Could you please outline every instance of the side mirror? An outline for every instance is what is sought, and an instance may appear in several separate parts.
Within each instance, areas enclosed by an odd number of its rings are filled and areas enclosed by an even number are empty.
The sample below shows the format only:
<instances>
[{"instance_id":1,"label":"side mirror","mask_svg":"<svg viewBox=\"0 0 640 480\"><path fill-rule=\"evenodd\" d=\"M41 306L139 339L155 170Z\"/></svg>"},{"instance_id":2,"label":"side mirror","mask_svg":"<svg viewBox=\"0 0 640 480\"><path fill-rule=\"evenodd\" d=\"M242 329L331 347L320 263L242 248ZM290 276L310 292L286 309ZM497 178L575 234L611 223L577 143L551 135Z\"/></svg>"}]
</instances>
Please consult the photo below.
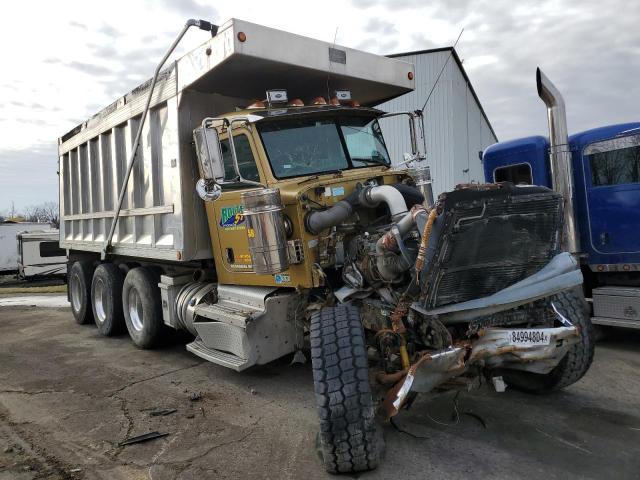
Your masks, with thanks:
<instances>
[{"instance_id":1,"label":"side mirror","mask_svg":"<svg viewBox=\"0 0 640 480\"><path fill-rule=\"evenodd\" d=\"M223 159L218 132L215 128L210 128L198 127L193 132L196 150L204 181L212 181L216 183L224 183L224 170Z\"/></svg>"},{"instance_id":2,"label":"side mirror","mask_svg":"<svg viewBox=\"0 0 640 480\"><path fill-rule=\"evenodd\" d=\"M193 134L195 143L196 151L202 174L202 178L197 181L196 190L201 199L205 201L213 201L220 197L221 193L220 183L224 183L224 167L218 131L214 128L199 127L195 129Z\"/></svg>"}]
</instances>

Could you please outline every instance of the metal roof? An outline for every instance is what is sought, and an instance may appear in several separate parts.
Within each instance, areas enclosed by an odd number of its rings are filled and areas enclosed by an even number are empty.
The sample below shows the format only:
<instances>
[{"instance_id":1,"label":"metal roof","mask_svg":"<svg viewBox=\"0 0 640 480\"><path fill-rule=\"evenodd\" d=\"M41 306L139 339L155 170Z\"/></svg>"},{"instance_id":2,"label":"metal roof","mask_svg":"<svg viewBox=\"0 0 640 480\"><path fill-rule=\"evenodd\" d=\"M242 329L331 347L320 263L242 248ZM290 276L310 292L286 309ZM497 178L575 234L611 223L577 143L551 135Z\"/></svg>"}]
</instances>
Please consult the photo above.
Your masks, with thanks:
<instances>
[{"instance_id":1,"label":"metal roof","mask_svg":"<svg viewBox=\"0 0 640 480\"><path fill-rule=\"evenodd\" d=\"M387 55L388 58L395 58L416 55L423 55L446 51L450 51L454 59L466 82L469 89L494 137L498 138L474 89L459 57L457 53L453 47L439 47L441 48L428 49L391 54Z\"/></svg>"}]
</instances>

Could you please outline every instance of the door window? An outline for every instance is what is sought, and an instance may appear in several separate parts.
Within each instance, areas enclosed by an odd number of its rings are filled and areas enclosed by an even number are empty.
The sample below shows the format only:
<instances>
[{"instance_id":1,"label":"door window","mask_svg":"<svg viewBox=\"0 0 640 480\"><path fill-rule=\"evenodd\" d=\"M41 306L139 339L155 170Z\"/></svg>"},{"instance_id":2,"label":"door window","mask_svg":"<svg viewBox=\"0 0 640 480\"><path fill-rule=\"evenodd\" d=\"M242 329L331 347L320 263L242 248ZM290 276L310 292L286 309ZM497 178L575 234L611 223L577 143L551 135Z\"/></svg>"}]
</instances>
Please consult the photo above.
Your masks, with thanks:
<instances>
[{"instance_id":1,"label":"door window","mask_svg":"<svg viewBox=\"0 0 640 480\"><path fill-rule=\"evenodd\" d=\"M636 183L640 183L640 146L633 146L625 148L604 152L598 152L587 156L590 164L592 185L597 186Z\"/></svg>"},{"instance_id":2,"label":"door window","mask_svg":"<svg viewBox=\"0 0 640 480\"><path fill-rule=\"evenodd\" d=\"M239 170L243 178L254 181L259 181L259 174L248 137L244 134L239 134L233 136ZM221 140L221 146L226 180L231 180L236 177L235 170L233 166L233 160L229 144L229 139Z\"/></svg>"}]
</instances>

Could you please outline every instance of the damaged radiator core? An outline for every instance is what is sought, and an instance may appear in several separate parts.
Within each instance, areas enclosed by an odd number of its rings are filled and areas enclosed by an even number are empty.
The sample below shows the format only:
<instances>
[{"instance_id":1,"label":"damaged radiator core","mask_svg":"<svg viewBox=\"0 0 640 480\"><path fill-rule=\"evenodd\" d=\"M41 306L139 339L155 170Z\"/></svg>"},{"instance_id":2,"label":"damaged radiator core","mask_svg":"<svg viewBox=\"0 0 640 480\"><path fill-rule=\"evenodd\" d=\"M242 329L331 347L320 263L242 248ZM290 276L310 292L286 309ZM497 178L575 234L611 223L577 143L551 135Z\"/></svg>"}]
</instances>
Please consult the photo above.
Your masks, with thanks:
<instances>
[{"instance_id":1,"label":"damaged radiator core","mask_svg":"<svg viewBox=\"0 0 640 480\"><path fill-rule=\"evenodd\" d=\"M530 186L517 186L505 183L496 185L467 186L441 196L440 203L443 207L444 222L433 261L423 278L423 296L425 307L430 308L469 300L490 295L519 281L539 271L560 249L562 222L562 196L544 187Z\"/></svg>"}]
</instances>

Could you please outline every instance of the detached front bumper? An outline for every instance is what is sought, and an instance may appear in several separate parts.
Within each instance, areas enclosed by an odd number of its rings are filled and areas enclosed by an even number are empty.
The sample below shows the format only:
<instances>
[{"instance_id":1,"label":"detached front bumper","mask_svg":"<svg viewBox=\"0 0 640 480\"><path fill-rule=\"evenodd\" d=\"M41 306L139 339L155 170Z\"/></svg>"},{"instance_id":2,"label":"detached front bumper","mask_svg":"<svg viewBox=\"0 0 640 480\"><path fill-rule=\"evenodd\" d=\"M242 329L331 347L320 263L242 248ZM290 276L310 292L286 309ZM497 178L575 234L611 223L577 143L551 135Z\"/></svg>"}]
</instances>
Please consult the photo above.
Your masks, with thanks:
<instances>
[{"instance_id":1,"label":"detached front bumper","mask_svg":"<svg viewBox=\"0 0 640 480\"><path fill-rule=\"evenodd\" d=\"M461 375L470 367L476 365L492 368L500 366L542 374L548 373L556 367L572 345L579 341L579 330L556 311L564 326L551 328L509 329L505 328L487 328L481 331L478 339L459 344L443 350L425 354L410 367L407 373L387 394L383 403L383 407L388 417L396 415L411 391L425 393L452 378Z\"/></svg>"}]
</instances>

